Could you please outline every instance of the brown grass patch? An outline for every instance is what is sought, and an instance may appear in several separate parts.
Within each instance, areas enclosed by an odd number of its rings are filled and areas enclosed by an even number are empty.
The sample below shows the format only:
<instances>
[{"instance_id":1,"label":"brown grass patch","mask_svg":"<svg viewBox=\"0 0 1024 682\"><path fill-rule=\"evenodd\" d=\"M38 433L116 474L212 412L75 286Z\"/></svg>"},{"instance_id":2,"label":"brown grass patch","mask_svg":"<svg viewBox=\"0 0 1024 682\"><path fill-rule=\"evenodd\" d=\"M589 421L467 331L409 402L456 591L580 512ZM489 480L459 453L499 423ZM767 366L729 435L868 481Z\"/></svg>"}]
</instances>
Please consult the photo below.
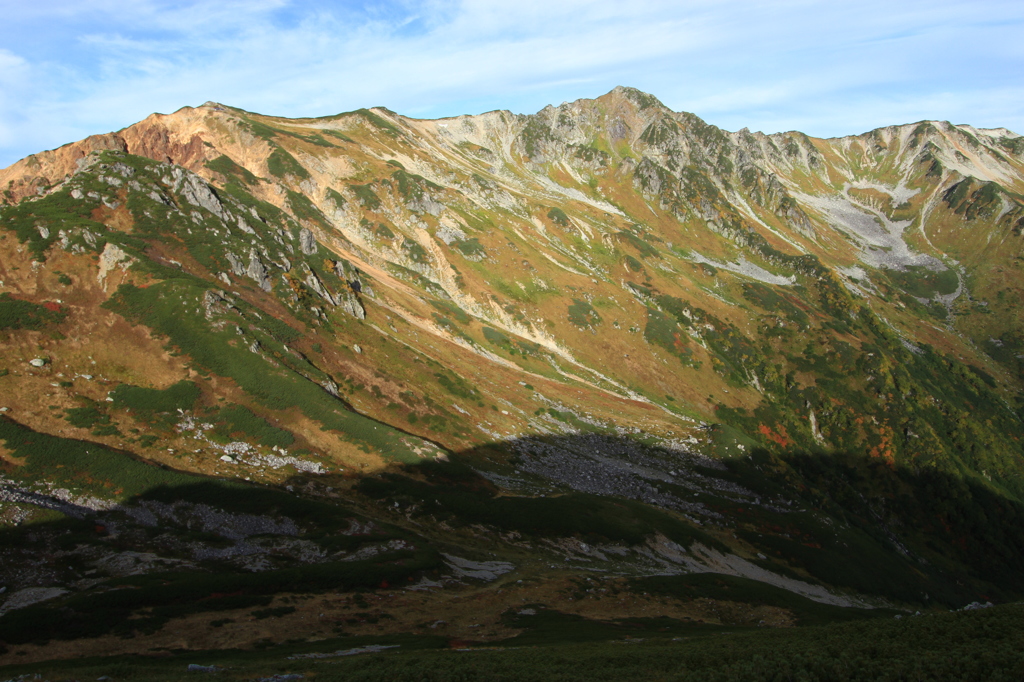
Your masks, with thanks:
<instances>
[{"instance_id":1,"label":"brown grass patch","mask_svg":"<svg viewBox=\"0 0 1024 682\"><path fill-rule=\"evenodd\" d=\"M501 623L502 613L528 605L542 604L552 609L601 621L662 617L712 625L760 625L772 627L794 627L793 615L782 608L703 599L686 602L629 592L624 578L593 580L594 590L579 599L580 576L556 574L537 576L517 582L508 579L481 586L457 586L431 591L385 590L369 593L328 593L316 595L277 595L271 607L291 606L296 610L284 616L260 619L251 616L253 608L196 614L170 622L158 632L129 639L115 636L16 647L0 658L0 665L21 664L83 656L110 656L166 649L202 650L206 649L251 648L263 639L278 642L300 639L321 640L342 634L356 636L408 633L445 636L456 641L489 642L510 638L522 632ZM234 621L216 628L210 623L227 619Z\"/></svg>"}]
</instances>

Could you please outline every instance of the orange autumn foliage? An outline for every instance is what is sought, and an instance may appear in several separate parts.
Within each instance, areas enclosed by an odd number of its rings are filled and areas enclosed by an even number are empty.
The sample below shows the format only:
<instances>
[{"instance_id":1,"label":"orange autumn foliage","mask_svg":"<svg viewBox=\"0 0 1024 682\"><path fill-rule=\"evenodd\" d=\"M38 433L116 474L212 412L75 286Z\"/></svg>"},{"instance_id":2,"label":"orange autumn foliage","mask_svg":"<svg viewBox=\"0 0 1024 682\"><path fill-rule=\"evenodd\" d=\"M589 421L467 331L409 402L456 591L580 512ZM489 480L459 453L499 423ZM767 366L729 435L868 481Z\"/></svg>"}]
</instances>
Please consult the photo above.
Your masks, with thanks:
<instances>
[{"instance_id":1,"label":"orange autumn foliage","mask_svg":"<svg viewBox=\"0 0 1024 682\"><path fill-rule=\"evenodd\" d=\"M759 432L767 439L778 444L783 447L788 447L791 442L786 431L784 426L778 426L778 433L774 432L771 428L764 424L760 424L758 428Z\"/></svg>"}]
</instances>

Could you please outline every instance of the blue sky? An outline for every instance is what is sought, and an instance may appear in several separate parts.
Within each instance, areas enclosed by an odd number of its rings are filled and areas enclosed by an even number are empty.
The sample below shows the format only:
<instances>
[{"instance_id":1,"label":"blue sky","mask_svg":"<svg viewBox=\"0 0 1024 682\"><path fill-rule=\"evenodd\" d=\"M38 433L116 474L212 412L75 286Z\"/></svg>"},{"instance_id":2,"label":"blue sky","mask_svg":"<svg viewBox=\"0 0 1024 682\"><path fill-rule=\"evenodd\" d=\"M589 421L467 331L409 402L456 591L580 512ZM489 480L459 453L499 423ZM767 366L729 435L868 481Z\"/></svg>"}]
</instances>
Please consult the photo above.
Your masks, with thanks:
<instances>
[{"instance_id":1,"label":"blue sky","mask_svg":"<svg viewBox=\"0 0 1024 682\"><path fill-rule=\"evenodd\" d=\"M499 109L531 114L546 105L601 95L620 83L649 91L675 110L689 111L720 127L774 132L793 129L824 137L859 133L880 126L933 118L1024 132L1024 2L871 1L845 2L714 0L699 1L449 0L362 2L355 0L207 0L0 0L0 168L33 152L130 125L155 111L166 112L212 100L263 113L293 117L331 114L379 104L409 116L429 118Z\"/></svg>"}]
</instances>

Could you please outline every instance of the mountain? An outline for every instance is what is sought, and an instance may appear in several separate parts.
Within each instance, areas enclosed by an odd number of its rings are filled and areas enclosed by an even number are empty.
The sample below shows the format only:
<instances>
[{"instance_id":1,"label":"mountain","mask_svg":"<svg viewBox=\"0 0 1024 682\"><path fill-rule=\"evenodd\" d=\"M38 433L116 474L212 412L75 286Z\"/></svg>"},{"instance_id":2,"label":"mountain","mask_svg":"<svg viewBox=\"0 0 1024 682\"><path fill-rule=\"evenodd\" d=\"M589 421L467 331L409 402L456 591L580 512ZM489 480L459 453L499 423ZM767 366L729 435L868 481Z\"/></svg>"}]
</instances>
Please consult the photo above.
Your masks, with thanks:
<instances>
[{"instance_id":1,"label":"mountain","mask_svg":"<svg viewBox=\"0 0 1024 682\"><path fill-rule=\"evenodd\" d=\"M413 120L379 107L310 120L274 118L211 102L28 157L0 172L0 375L3 545L2 663L147 649L251 646L267 638L416 633L475 641L502 640L532 630L523 602L614 629L628 618L662 616L678 623L785 625L1019 599L1024 592L1021 262L1024 224L1024 138L1010 131L924 121L826 141L797 133L725 132L635 89L623 89L523 116L503 111L438 120Z\"/></svg>"}]
</instances>

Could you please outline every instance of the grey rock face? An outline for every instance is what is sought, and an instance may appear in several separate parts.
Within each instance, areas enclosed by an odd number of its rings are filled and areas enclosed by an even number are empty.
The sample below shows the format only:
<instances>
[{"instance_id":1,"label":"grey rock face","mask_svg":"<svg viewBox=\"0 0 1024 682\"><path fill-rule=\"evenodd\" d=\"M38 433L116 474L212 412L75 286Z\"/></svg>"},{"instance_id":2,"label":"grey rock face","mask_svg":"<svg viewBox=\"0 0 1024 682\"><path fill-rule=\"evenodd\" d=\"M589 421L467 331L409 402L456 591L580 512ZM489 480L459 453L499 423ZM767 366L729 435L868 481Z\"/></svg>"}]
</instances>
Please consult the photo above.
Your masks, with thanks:
<instances>
[{"instance_id":1,"label":"grey rock face","mask_svg":"<svg viewBox=\"0 0 1024 682\"><path fill-rule=\"evenodd\" d=\"M415 200L408 203L407 207L413 211L425 212L435 217L439 216L444 209L446 207L425 193L424 195Z\"/></svg>"},{"instance_id":2,"label":"grey rock face","mask_svg":"<svg viewBox=\"0 0 1024 682\"><path fill-rule=\"evenodd\" d=\"M202 302L205 317L209 320L218 315L224 314L235 307L229 304L224 297L224 292L219 292L211 290L207 290L204 294Z\"/></svg>"},{"instance_id":3,"label":"grey rock face","mask_svg":"<svg viewBox=\"0 0 1024 682\"><path fill-rule=\"evenodd\" d=\"M307 228L302 228L299 234L300 248L305 255L312 255L316 253L317 249L317 243L312 231Z\"/></svg>"},{"instance_id":4,"label":"grey rock face","mask_svg":"<svg viewBox=\"0 0 1024 682\"><path fill-rule=\"evenodd\" d=\"M94 166L98 161L98 156L95 152L87 156L80 158L76 161L74 173L76 175Z\"/></svg>"},{"instance_id":5,"label":"grey rock face","mask_svg":"<svg viewBox=\"0 0 1024 682\"><path fill-rule=\"evenodd\" d=\"M257 250L254 247L250 252L250 259L246 273L253 280L265 291L270 291L272 287L268 270L261 260Z\"/></svg>"},{"instance_id":6,"label":"grey rock face","mask_svg":"<svg viewBox=\"0 0 1024 682\"><path fill-rule=\"evenodd\" d=\"M660 175L658 174L656 164L644 157L641 161L634 172L635 183L638 189L645 190L649 195L654 196L658 195L662 189L662 183Z\"/></svg>"},{"instance_id":7,"label":"grey rock face","mask_svg":"<svg viewBox=\"0 0 1024 682\"><path fill-rule=\"evenodd\" d=\"M222 219L227 219L226 212L218 197L210 187L197 176L193 174L184 174L180 194L192 205L206 209Z\"/></svg>"},{"instance_id":8,"label":"grey rock face","mask_svg":"<svg viewBox=\"0 0 1024 682\"><path fill-rule=\"evenodd\" d=\"M436 236L447 245L451 245L454 241L463 241L467 239L466 233L456 226L447 225L443 225L437 229Z\"/></svg>"},{"instance_id":9,"label":"grey rock face","mask_svg":"<svg viewBox=\"0 0 1024 682\"><path fill-rule=\"evenodd\" d=\"M361 291L363 286L360 280L358 271L345 260L335 262L335 274L348 283L350 288L336 295L337 305L350 315L360 320L365 319L366 314L357 292Z\"/></svg>"},{"instance_id":10,"label":"grey rock face","mask_svg":"<svg viewBox=\"0 0 1024 682\"><path fill-rule=\"evenodd\" d=\"M348 314L360 320L365 319L366 315L364 307L356 294L351 291L345 291L337 297L338 301L337 305Z\"/></svg>"},{"instance_id":11,"label":"grey rock face","mask_svg":"<svg viewBox=\"0 0 1024 682\"><path fill-rule=\"evenodd\" d=\"M111 169L115 172L126 178L133 176L135 173L135 169L123 163L118 162L112 165Z\"/></svg>"},{"instance_id":12,"label":"grey rock face","mask_svg":"<svg viewBox=\"0 0 1024 682\"><path fill-rule=\"evenodd\" d=\"M703 219L709 222L717 221L719 217L719 211L706 198L701 197L699 205L697 209Z\"/></svg>"},{"instance_id":13,"label":"grey rock face","mask_svg":"<svg viewBox=\"0 0 1024 682\"><path fill-rule=\"evenodd\" d=\"M238 276L244 276L246 273L246 269L241 260L234 254L230 252L226 252L226 257L231 267L232 273Z\"/></svg>"},{"instance_id":14,"label":"grey rock face","mask_svg":"<svg viewBox=\"0 0 1024 682\"><path fill-rule=\"evenodd\" d=\"M794 204L785 209L784 214L790 226L802 234L813 239L816 235L813 225L805 213Z\"/></svg>"},{"instance_id":15,"label":"grey rock face","mask_svg":"<svg viewBox=\"0 0 1024 682\"><path fill-rule=\"evenodd\" d=\"M251 235L255 235L256 231L239 215L237 221L238 226L243 232Z\"/></svg>"},{"instance_id":16,"label":"grey rock face","mask_svg":"<svg viewBox=\"0 0 1024 682\"><path fill-rule=\"evenodd\" d=\"M303 264L303 266L307 273L305 280L305 284L311 288L317 295L334 306L338 306L338 299L328 291L319 278L309 267Z\"/></svg>"},{"instance_id":17,"label":"grey rock face","mask_svg":"<svg viewBox=\"0 0 1024 682\"><path fill-rule=\"evenodd\" d=\"M349 281L355 277L356 271L347 261L341 260L335 262L334 266L335 274L340 278L344 280Z\"/></svg>"},{"instance_id":18,"label":"grey rock face","mask_svg":"<svg viewBox=\"0 0 1024 682\"><path fill-rule=\"evenodd\" d=\"M155 191L150 191L148 194L149 198L157 202L170 206L171 202L168 198L159 193Z\"/></svg>"}]
</instances>

